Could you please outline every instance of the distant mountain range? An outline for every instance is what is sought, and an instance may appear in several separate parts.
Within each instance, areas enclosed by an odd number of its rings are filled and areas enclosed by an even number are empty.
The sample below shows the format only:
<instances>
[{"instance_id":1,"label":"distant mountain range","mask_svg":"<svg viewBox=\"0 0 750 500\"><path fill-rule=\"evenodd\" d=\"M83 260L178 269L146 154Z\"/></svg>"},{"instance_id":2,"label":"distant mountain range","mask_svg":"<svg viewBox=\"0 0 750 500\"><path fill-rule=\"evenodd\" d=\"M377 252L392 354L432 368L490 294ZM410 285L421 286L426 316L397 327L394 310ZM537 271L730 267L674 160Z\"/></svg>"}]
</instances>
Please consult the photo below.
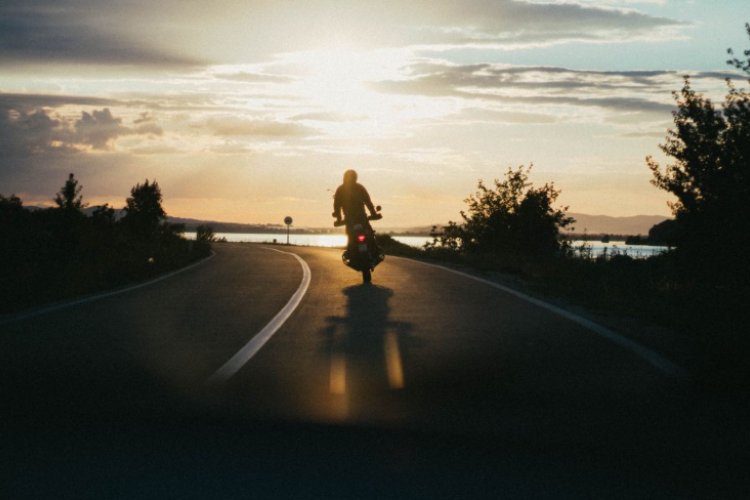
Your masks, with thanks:
<instances>
[{"instance_id":1,"label":"distant mountain range","mask_svg":"<svg viewBox=\"0 0 750 500\"><path fill-rule=\"evenodd\" d=\"M588 234L631 235L647 235L650 228L655 225L667 219L669 217L654 215L640 215L624 217L617 217L601 215L592 215L577 213L567 213L577 221L573 224L575 231L565 231L575 234L583 234L584 230Z\"/></svg>"},{"instance_id":2,"label":"distant mountain range","mask_svg":"<svg viewBox=\"0 0 750 500\"><path fill-rule=\"evenodd\" d=\"M657 215L641 215L622 217L576 213L568 213L568 215L575 218L574 231L565 231L574 235L581 235L585 232L589 235L647 235L651 227L669 218ZM187 231L194 231L198 225L210 225L215 232L273 233L286 231L286 227L281 224L251 224L204 220L191 218L175 217L167 217L170 223L184 224ZM377 227L378 232L385 233L423 235L428 235L433 226L418 226L416 227ZM296 233L311 233L322 234L342 231L332 227L318 228L307 228L293 227L292 231ZM91 214L96 207L88 207L83 210L87 215ZM119 210L115 212L117 218L123 215L123 211ZM32 206L26 208L35 209L41 208Z\"/></svg>"},{"instance_id":3,"label":"distant mountain range","mask_svg":"<svg viewBox=\"0 0 750 500\"><path fill-rule=\"evenodd\" d=\"M585 232L590 235L606 234L613 235L647 235L651 227L667 219L665 216L651 215L642 215L623 217L569 213L569 215L577 220L574 225L575 231L567 231L573 234L581 234ZM170 217L169 222L185 224L187 230L194 230L199 225L203 224L211 226L215 232L286 232L286 227L279 224L247 224L223 222L174 217ZM425 235L429 234L433 226L418 226L416 227L377 227L378 232L385 233ZM340 232L340 229L328 228L293 228L293 232L323 233Z\"/></svg>"},{"instance_id":4,"label":"distant mountain range","mask_svg":"<svg viewBox=\"0 0 750 500\"><path fill-rule=\"evenodd\" d=\"M190 218L173 217L169 216L167 222L185 225L186 230L193 231L200 225L206 225L211 227L214 232L239 233L267 233L286 232L286 226L282 224L252 224L203 220ZM313 232L317 233L326 232L334 232L327 229L323 230L311 229L293 228L293 232Z\"/></svg>"}]
</instances>

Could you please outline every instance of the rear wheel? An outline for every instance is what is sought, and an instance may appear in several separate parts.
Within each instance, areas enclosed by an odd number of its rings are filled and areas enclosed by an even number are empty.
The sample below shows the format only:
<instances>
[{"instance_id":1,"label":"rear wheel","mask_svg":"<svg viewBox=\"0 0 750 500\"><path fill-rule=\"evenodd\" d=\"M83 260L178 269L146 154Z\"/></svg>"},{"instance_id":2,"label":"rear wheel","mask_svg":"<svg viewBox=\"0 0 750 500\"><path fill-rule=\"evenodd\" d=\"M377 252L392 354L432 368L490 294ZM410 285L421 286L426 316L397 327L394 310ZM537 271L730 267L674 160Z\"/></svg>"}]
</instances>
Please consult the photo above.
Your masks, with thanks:
<instances>
[{"instance_id":1,"label":"rear wheel","mask_svg":"<svg viewBox=\"0 0 750 500\"><path fill-rule=\"evenodd\" d=\"M372 279L371 272L370 268L362 271L363 283L371 283Z\"/></svg>"}]
</instances>

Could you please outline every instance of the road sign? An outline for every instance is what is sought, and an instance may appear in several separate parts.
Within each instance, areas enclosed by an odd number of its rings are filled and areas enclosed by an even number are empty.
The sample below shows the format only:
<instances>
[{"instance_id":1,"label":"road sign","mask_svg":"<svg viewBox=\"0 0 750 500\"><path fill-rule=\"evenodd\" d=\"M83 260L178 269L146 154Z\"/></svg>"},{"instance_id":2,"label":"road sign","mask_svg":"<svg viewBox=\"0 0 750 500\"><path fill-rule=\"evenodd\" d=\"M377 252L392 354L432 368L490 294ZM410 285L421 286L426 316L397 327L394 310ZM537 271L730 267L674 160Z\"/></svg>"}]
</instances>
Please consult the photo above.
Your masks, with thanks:
<instances>
[{"instance_id":1,"label":"road sign","mask_svg":"<svg viewBox=\"0 0 750 500\"><path fill-rule=\"evenodd\" d=\"M287 226L287 243L285 244L289 245L289 235L290 227L293 222L293 220L291 216L287 216L284 218L284 222Z\"/></svg>"}]
</instances>

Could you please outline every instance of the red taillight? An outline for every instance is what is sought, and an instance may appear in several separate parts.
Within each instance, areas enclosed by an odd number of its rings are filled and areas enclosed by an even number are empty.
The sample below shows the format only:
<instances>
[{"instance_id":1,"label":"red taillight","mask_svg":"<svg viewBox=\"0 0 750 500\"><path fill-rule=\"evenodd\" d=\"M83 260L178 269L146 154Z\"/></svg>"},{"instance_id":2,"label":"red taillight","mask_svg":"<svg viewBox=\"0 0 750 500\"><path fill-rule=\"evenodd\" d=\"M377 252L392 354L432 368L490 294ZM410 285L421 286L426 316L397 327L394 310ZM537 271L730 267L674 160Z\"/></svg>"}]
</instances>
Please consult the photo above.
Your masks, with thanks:
<instances>
[{"instance_id":1,"label":"red taillight","mask_svg":"<svg viewBox=\"0 0 750 500\"><path fill-rule=\"evenodd\" d=\"M364 243L366 239L366 236L362 234L363 235L358 235L357 239L359 243Z\"/></svg>"}]
</instances>

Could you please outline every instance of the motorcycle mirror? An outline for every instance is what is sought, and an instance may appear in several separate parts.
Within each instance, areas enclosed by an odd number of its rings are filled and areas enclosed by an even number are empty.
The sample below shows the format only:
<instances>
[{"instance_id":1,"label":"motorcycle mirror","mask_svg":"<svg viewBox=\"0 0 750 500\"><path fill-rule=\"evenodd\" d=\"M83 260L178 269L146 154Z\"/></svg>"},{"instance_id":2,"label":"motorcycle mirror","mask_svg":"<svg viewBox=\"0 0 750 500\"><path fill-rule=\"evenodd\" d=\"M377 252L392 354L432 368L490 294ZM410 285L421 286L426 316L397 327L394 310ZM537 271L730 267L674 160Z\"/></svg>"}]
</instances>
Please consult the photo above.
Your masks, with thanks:
<instances>
[{"instance_id":1,"label":"motorcycle mirror","mask_svg":"<svg viewBox=\"0 0 750 500\"><path fill-rule=\"evenodd\" d=\"M380 212L381 210L381 206L379 205L377 206L376 207L376 212Z\"/></svg>"}]
</instances>

